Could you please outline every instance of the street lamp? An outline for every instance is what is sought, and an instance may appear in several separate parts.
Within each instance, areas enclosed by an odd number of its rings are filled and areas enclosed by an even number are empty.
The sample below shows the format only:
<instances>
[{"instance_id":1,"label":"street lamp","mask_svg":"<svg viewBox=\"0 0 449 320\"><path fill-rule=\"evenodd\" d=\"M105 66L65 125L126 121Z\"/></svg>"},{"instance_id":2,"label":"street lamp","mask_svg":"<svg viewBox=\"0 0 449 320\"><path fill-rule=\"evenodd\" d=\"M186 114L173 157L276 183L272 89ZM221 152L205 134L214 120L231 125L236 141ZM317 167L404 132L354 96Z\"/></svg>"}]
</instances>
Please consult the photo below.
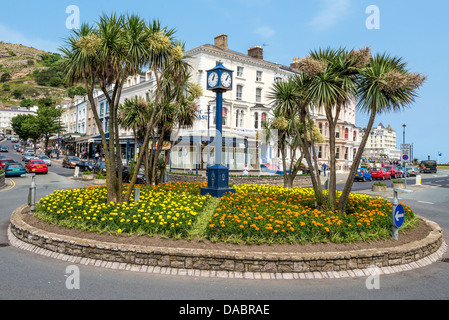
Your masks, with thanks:
<instances>
[{"instance_id":1,"label":"street lamp","mask_svg":"<svg viewBox=\"0 0 449 320\"><path fill-rule=\"evenodd\" d=\"M406 124L404 124L402 125L403 129L403 144L405 144L405 132Z\"/></svg>"}]
</instances>

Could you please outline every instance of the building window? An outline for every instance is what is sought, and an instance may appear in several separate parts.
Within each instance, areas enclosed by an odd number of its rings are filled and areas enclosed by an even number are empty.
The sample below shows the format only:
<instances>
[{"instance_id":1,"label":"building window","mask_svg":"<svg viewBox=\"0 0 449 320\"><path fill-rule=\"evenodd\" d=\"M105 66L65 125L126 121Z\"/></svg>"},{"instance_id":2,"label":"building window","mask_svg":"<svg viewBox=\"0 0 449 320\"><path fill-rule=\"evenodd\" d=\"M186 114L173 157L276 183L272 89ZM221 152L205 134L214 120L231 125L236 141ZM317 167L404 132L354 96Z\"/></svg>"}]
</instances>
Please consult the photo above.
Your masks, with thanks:
<instances>
[{"instance_id":1,"label":"building window","mask_svg":"<svg viewBox=\"0 0 449 320\"><path fill-rule=\"evenodd\" d=\"M243 86L241 85L237 85L236 90L236 100L242 100L243 90Z\"/></svg>"},{"instance_id":2,"label":"building window","mask_svg":"<svg viewBox=\"0 0 449 320\"><path fill-rule=\"evenodd\" d=\"M225 107L223 107L222 110L222 124L223 126L227 125L228 121L228 109ZM216 108L214 108L213 112L214 116L213 120L213 124L216 125Z\"/></svg>"},{"instance_id":3,"label":"building window","mask_svg":"<svg viewBox=\"0 0 449 320\"><path fill-rule=\"evenodd\" d=\"M340 147L337 147L336 150L336 160L339 160L340 158Z\"/></svg>"},{"instance_id":4,"label":"building window","mask_svg":"<svg viewBox=\"0 0 449 320\"><path fill-rule=\"evenodd\" d=\"M321 134L323 134L323 125L320 121L319 126L320 135Z\"/></svg>"},{"instance_id":5,"label":"building window","mask_svg":"<svg viewBox=\"0 0 449 320\"><path fill-rule=\"evenodd\" d=\"M345 128L345 139L348 140L349 138L349 129L347 128Z\"/></svg>"},{"instance_id":6,"label":"building window","mask_svg":"<svg viewBox=\"0 0 449 320\"><path fill-rule=\"evenodd\" d=\"M100 116L104 115L103 114L104 108L104 103L100 103Z\"/></svg>"},{"instance_id":7,"label":"building window","mask_svg":"<svg viewBox=\"0 0 449 320\"><path fill-rule=\"evenodd\" d=\"M239 66L237 68L237 77L243 77L243 74L244 68Z\"/></svg>"},{"instance_id":8,"label":"building window","mask_svg":"<svg viewBox=\"0 0 449 320\"><path fill-rule=\"evenodd\" d=\"M242 109L240 112L240 127L244 127L244 112Z\"/></svg>"},{"instance_id":9,"label":"building window","mask_svg":"<svg viewBox=\"0 0 449 320\"><path fill-rule=\"evenodd\" d=\"M261 116L261 122L263 122L267 121L267 113L263 112Z\"/></svg>"},{"instance_id":10,"label":"building window","mask_svg":"<svg viewBox=\"0 0 449 320\"><path fill-rule=\"evenodd\" d=\"M255 112L254 115L254 128L257 129L258 129L259 125L259 116L258 112Z\"/></svg>"},{"instance_id":11,"label":"building window","mask_svg":"<svg viewBox=\"0 0 449 320\"><path fill-rule=\"evenodd\" d=\"M256 88L256 102L260 103L262 99L262 89L260 88Z\"/></svg>"},{"instance_id":12,"label":"building window","mask_svg":"<svg viewBox=\"0 0 449 320\"><path fill-rule=\"evenodd\" d=\"M322 159L322 148L323 150L322 146L319 146L318 149L318 158L321 159Z\"/></svg>"},{"instance_id":13,"label":"building window","mask_svg":"<svg viewBox=\"0 0 449 320\"><path fill-rule=\"evenodd\" d=\"M356 141L357 136L357 132L355 131L353 131L353 141Z\"/></svg>"},{"instance_id":14,"label":"building window","mask_svg":"<svg viewBox=\"0 0 449 320\"><path fill-rule=\"evenodd\" d=\"M256 81L260 82L262 81L262 77L263 73L262 71L256 71Z\"/></svg>"},{"instance_id":15,"label":"building window","mask_svg":"<svg viewBox=\"0 0 449 320\"><path fill-rule=\"evenodd\" d=\"M336 128L336 138L340 138L340 128L338 125Z\"/></svg>"}]
</instances>

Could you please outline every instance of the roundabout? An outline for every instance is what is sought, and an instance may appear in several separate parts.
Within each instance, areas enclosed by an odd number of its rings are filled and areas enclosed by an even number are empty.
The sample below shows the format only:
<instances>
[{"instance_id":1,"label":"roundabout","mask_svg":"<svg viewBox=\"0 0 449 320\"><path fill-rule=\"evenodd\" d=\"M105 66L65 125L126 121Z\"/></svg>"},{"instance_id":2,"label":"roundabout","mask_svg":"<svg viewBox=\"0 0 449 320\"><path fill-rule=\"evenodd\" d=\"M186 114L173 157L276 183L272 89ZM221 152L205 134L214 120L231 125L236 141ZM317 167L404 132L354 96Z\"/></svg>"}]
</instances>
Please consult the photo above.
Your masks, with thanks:
<instances>
[{"instance_id":1,"label":"roundabout","mask_svg":"<svg viewBox=\"0 0 449 320\"><path fill-rule=\"evenodd\" d=\"M158 235L147 237L136 234L123 235L85 231L47 223L29 214L29 206L23 205L13 212L8 232L9 241L12 245L25 250L75 264L81 264L112 269L184 276L256 279L312 279L358 277L370 276L374 267L381 274L397 273L423 267L439 260L447 249L443 238L441 229L436 223L418 216L419 224L414 228L401 232L398 240L387 239L366 241L355 241L351 243L303 243L245 244L234 242L213 241L203 238L188 239L174 238Z\"/></svg>"}]
</instances>

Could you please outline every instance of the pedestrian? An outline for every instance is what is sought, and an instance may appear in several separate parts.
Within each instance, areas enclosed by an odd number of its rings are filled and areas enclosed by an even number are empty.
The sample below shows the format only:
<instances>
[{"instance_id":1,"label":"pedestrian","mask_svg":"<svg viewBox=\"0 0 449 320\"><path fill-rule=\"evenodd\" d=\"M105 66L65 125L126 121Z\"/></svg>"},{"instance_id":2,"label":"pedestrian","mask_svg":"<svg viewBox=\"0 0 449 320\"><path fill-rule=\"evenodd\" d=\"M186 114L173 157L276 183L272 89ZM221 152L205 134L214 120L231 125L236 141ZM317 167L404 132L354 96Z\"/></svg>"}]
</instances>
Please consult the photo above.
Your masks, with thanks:
<instances>
[{"instance_id":1,"label":"pedestrian","mask_svg":"<svg viewBox=\"0 0 449 320\"><path fill-rule=\"evenodd\" d=\"M245 165L243 169L243 175L246 176L248 175L250 170L246 162Z\"/></svg>"},{"instance_id":2,"label":"pedestrian","mask_svg":"<svg viewBox=\"0 0 449 320\"><path fill-rule=\"evenodd\" d=\"M95 154L95 163L97 163L99 159L99 154L98 150Z\"/></svg>"},{"instance_id":3,"label":"pedestrian","mask_svg":"<svg viewBox=\"0 0 449 320\"><path fill-rule=\"evenodd\" d=\"M322 168L323 166L323 173L325 177L326 175L326 170L327 166L326 163L323 163Z\"/></svg>"}]
</instances>

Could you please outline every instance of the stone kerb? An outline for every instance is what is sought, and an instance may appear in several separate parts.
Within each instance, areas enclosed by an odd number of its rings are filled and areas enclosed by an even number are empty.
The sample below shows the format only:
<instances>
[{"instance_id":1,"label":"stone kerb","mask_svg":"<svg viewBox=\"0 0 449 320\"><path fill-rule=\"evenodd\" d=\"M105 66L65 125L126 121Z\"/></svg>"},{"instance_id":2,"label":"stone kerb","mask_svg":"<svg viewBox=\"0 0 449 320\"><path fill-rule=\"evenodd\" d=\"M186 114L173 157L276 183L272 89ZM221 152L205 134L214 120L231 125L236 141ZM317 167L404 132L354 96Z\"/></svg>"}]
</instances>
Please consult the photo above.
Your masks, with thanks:
<instances>
[{"instance_id":1,"label":"stone kerb","mask_svg":"<svg viewBox=\"0 0 449 320\"><path fill-rule=\"evenodd\" d=\"M409 270L429 264L439 259L447 248L443 240L441 228L435 223L423 218L420 218L433 229L426 238L401 246L384 249L373 249L354 251L340 252L292 253L268 253L255 252L247 253L234 251L181 248L150 247L125 244L118 244L89 240L51 233L38 229L25 223L22 218L27 211L27 206L23 205L12 213L9 234L11 243L21 247L31 246L31 251L38 252L45 251L49 256L74 261L90 261L96 265L114 265L119 266L128 265L138 269L165 270L170 269L171 274L176 270L195 275L214 273L233 277L238 274L245 274L252 278L256 274L267 279L287 277L299 278L309 275L311 277L319 275L335 275L339 277L343 274L354 276L356 271L364 270L374 265L388 273Z\"/></svg>"},{"instance_id":2,"label":"stone kerb","mask_svg":"<svg viewBox=\"0 0 449 320\"><path fill-rule=\"evenodd\" d=\"M4 187L6 184L5 173L1 173L3 174L0 174L0 188Z\"/></svg>"}]
</instances>

